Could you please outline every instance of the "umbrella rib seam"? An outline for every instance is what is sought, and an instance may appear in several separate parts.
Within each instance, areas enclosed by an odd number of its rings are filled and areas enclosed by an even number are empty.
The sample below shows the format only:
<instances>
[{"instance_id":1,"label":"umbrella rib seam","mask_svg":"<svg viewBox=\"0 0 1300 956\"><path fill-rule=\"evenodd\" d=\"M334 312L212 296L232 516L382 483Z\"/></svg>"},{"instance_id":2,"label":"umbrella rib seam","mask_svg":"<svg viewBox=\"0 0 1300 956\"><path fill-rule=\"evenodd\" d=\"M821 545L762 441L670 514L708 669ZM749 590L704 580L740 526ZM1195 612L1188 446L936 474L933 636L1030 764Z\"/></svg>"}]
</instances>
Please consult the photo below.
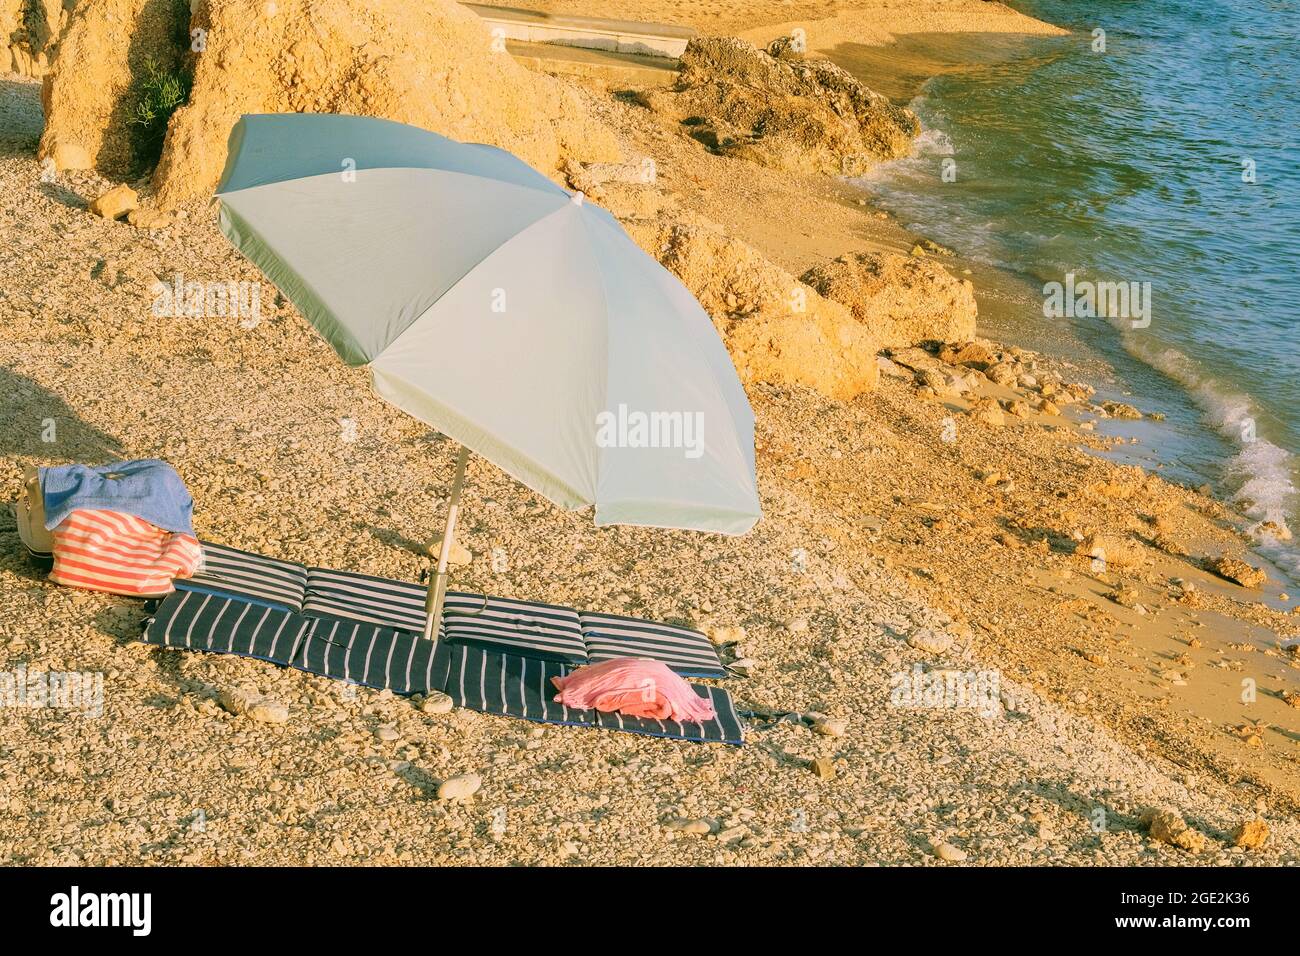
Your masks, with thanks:
<instances>
[{"instance_id":1,"label":"umbrella rib seam","mask_svg":"<svg viewBox=\"0 0 1300 956\"><path fill-rule=\"evenodd\" d=\"M407 171L422 170L455 176L461 176L483 182L517 187L568 201L568 194L560 187L547 180L554 188L555 192L543 189L540 184L525 184L460 170L446 169L434 166L397 166L381 165L363 167L354 171L359 174L370 171ZM305 176L296 176L243 187L233 190L219 190L214 192L214 196L218 197L238 195L294 182L303 182L341 175L338 171L331 171Z\"/></svg>"},{"instance_id":2,"label":"umbrella rib seam","mask_svg":"<svg viewBox=\"0 0 1300 956\"><path fill-rule=\"evenodd\" d=\"M604 381L602 391L602 401L608 407L610 395L609 370L611 365L610 356L611 344L609 330L610 304L603 271L599 266L599 253L586 216L579 215L583 234L592 252L593 260L597 266L595 270L606 317L604 325L605 333L605 344ZM603 476L605 456L603 448L596 455L596 472L593 483L592 497L598 509L600 505L600 490ZM590 424L595 430L595 421Z\"/></svg>"},{"instance_id":3,"label":"umbrella rib seam","mask_svg":"<svg viewBox=\"0 0 1300 956\"><path fill-rule=\"evenodd\" d=\"M485 262L519 237L563 210L570 204L566 203L545 213L507 237L470 266L452 282L432 301L421 310L419 314L385 345L375 358L382 357L385 351L397 344L401 338L433 309L463 281L478 269Z\"/></svg>"},{"instance_id":4,"label":"umbrella rib seam","mask_svg":"<svg viewBox=\"0 0 1300 956\"><path fill-rule=\"evenodd\" d=\"M730 403L723 393L715 375L706 376L717 400L730 418L733 431L740 429L741 423L736 421ZM622 238L646 255L649 260L663 270L672 282L676 283L698 304L698 299L687 290L678 278L653 257L641 250L621 228L615 234L621 233ZM698 354L707 369L710 364L706 356L700 354L701 351L688 331L687 338L692 344L692 350ZM673 315L677 323L684 323L686 319L676 310L669 308L668 312ZM756 501L759 501L756 469L755 469L753 489ZM731 364L733 374L735 374L734 361L731 360L729 350L726 351L728 360ZM747 460L748 455L743 448L737 448L743 459ZM701 310L712 324L711 318L701 305ZM724 351L726 348L725 343L723 343Z\"/></svg>"}]
</instances>

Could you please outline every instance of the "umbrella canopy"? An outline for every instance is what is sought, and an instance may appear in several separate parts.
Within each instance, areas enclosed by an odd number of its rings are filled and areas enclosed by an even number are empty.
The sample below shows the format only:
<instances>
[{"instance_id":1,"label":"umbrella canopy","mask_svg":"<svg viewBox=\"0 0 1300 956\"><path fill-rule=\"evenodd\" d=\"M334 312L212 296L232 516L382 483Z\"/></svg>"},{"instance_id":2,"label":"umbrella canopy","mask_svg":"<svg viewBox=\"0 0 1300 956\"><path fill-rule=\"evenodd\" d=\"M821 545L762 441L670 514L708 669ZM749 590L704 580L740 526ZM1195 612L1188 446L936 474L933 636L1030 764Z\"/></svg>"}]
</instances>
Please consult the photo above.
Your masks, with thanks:
<instances>
[{"instance_id":1,"label":"umbrella canopy","mask_svg":"<svg viewBox=\"0 0 1300 956\"><path fill-rule=\"evenodd\" d=\"M678 280L637 247L608 212L564 190L505 150L457 142L425 130L376 118L319 114L246 115L235 125L219 194L221 230L297 307L348 364L369 366L377 394L501 467L524 484L567 509L595 505L596 524L632 524L742 534L760 517L755 474L753 415L728 355L707 314Z\"/></svg>"}]
</instances>

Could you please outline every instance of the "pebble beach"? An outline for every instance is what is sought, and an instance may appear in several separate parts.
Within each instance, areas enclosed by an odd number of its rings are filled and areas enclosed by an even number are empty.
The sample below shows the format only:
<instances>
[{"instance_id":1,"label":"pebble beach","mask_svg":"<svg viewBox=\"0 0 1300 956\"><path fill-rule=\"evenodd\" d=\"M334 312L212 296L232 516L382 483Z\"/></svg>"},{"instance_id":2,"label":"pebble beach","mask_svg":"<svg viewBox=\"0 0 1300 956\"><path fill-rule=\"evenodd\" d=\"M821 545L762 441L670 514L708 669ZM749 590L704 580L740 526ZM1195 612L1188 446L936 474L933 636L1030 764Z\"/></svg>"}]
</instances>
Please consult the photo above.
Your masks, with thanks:
<instances>
[{"instance_id":1,"label":"pebble beach","mask_svg":"<svg viewBox=\"0 0 1300 956\"><path fill-rule=\"evenodd\" d=\"M12 865L601 865L1068 866L1283 865L1300 856L1300 712L1292 700L1299 621L1276 576L1249 588L1225 575L1220 558L1254 563L1244 517L1205 493L1126 462L1122 437L1097 435L1090 423L1128 414L1092 401L1090 364L977 338L968 351L886 348L873 389L844 402L800 384L745 381L755 415L762 521L743 538L592 524L590 512L563 512L479 457L471 459L457 542L466 549L454 587L686 624L706 632L743 674L724 682L748 718L744 747L692 744L475 714L238 658L154 648L137 642L146 614L141 601L53 586L23 553L12 516L0 511L0 668L102 674L102 714L0 706L0 862ZM17 498L25 465L156 457L173 463L193 495L199 537L294 561L414 581L428 565L427 541L442 526L456 446L373 395L366 370L345 367L291 305L219 233L213 201L188 200L144 228L89 213L90 204L118 182L92 170L47 171L36 156L45 121L38 80L10 75L0 94L0 502ZM636 187L610 183L602 200L633 229L667 208L706 218L795 276L845 252L908 252L920 240L835 178L783 172L714 153L619 92L575 83L574 96L634 154L655 157L660 195L650 212ZM622 15L769 40L808 11L774 4L755 10L654 2L628 4ZM156 315L157 285L180 278L251 283L258 307L237 316ZM948 31L960 13L920 2L893 5L892 19L855 42L885 44L896 29ZM1053 30L996 4L968 3L966 30ZM874 10L851 2L823 27L827 46ZM935 255L957 276L967 264L945 251ZM997 364L1013 371L999 382L977 371ZM1098 568L1092 542L1105 540L1109 561ZM951 691L961 684L982 689L973 701Z\"/></svg>"}]
</instances>

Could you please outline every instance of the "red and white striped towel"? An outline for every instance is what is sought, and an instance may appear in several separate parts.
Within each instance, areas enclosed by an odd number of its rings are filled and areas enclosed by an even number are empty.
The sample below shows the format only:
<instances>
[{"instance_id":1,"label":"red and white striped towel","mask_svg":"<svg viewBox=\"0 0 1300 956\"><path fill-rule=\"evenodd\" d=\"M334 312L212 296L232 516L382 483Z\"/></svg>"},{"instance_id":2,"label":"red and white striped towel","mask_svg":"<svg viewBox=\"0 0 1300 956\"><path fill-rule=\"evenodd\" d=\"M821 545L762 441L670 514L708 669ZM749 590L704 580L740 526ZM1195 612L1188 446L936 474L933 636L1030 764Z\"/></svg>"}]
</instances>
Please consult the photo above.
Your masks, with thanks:
<instances>
[{"instance_id":1,"label":"red and white striped towel","mask_svg":"<svg viewBox=\"0 0 1300 956\"><path fill-rule=\"evenodd\" d=\"M160 596L172 592L174 577L191 577L202 566L202 549L197 539L190 535L167 532L135 516L113 511L84 509L75 511L52 530L54 565L49 577L52 582L66 586L136 596Z\"/></svg>"}]
</instances>

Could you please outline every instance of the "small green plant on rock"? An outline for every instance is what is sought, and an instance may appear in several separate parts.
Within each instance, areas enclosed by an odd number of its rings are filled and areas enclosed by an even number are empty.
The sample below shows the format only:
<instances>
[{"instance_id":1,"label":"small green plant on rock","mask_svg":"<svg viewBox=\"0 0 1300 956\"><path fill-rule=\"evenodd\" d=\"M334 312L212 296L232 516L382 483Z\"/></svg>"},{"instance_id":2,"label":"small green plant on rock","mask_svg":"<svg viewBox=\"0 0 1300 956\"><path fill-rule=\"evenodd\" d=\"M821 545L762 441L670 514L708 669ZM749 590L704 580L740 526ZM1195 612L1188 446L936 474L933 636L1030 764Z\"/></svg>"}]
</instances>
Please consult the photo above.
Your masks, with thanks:
<instances>
[{"instance_id":1,"label":"small green plant on rock","mask_svg":"<svg viewBox=\"0 0 1300 956\"><path fill-rule=\"evenodd\" d=\"M139 128L136 155L156 159L160 152L167 125L174 111L188 99L189 83L183 73L170 71L150 57L145 63L143 76L138 80L135 107L130 123Z\"/></svg>"}]
</instances>

